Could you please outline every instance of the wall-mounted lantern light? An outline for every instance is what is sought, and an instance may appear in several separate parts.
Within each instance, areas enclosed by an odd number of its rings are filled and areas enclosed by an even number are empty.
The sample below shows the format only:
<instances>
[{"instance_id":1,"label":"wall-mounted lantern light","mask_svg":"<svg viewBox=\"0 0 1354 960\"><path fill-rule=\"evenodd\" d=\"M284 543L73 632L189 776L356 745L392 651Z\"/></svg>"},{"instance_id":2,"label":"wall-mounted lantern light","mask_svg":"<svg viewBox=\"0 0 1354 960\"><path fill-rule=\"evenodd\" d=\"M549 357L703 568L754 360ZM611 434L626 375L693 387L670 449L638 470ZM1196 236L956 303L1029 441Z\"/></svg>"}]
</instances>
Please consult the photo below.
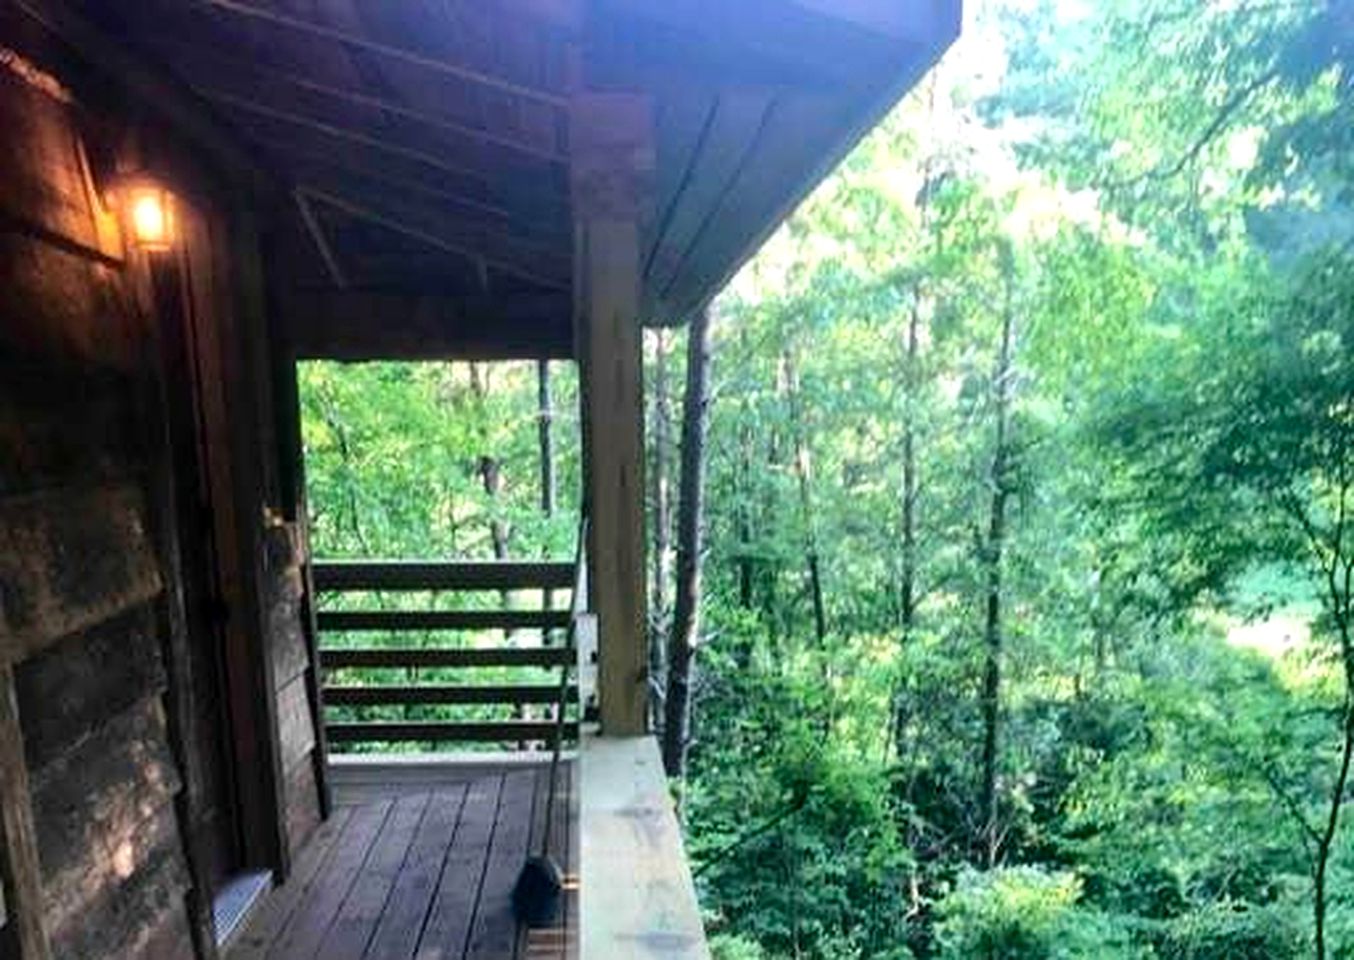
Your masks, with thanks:
<instances>
[{"instance_id":1,"label":"wall-mounted lantern light","mask_svg":"<svg viewBox=\"0 0 1354 960\"><path fill-rule=\"evenodd\" d=\"M145 251L160 252L171 250L176 240L174 197L164 185L152 177L138 174L118 176L110 189L111 199L120 212L127 235L137 247Z\"/></svg>"}]
</instances>

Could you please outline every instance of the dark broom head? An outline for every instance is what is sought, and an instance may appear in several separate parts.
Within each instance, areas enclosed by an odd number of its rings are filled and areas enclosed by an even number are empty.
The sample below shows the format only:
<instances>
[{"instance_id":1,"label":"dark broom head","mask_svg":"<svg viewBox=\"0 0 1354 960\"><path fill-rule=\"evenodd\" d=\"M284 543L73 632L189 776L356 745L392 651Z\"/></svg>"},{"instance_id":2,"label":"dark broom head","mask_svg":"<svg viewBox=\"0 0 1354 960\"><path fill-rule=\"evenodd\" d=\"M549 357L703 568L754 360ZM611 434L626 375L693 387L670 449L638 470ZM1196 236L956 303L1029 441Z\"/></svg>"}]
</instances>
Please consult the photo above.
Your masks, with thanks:
<instances>
[{"instance_id":1,"label":"dark broom head","mask_svg":"<svg viewBox=\"0 0 1354 960\"><path fill-rule=\"evenodd\" d=\"M559 916L563 887L562 872L553 859L547 856L535 856L528 859L520 873L513 891L512 901L515 914L519 921L531 927L546 927L554 924Z\"/></svg>"}]
</instances>

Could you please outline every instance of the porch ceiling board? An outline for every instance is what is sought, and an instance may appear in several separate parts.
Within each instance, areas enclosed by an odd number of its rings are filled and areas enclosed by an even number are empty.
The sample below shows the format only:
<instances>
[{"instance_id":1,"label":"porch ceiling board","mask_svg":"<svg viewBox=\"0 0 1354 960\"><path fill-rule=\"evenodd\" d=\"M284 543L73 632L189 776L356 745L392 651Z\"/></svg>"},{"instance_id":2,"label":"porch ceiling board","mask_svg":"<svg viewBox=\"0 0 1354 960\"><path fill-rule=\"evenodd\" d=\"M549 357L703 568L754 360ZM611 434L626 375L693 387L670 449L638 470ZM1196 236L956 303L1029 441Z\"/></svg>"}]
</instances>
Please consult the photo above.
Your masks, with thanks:
<instances>
[{"instance_id":1,"label":"porch ceiling board","mask_svg":"<svg viewBox=\"0 0 1354 960\"><path fill-rule=\"evenodd\" d=\"M573 253L569 105L575 92L606 91L647 96L653 110L656 163L641 252L645 322L680 324L715 293L794 207L947 48L958 32L961 0L442 0L438 3L396 4L380 0L159 0L83 0L83 6L106 31L148 52L203 96L288 188L301 188L309 204L290 204L291 230L313 239L292 249L309 260L296 275L349 286L456 298L570 291ZM388 322L358 338L350 315L342 338L346 349L408 354L412 339ZM563 350L554 319L541 328L544 355ZM520 323L511 328L517 356L534 328ZM430 350L450 348L443 336Z\"/></svg>"}]
</instances>

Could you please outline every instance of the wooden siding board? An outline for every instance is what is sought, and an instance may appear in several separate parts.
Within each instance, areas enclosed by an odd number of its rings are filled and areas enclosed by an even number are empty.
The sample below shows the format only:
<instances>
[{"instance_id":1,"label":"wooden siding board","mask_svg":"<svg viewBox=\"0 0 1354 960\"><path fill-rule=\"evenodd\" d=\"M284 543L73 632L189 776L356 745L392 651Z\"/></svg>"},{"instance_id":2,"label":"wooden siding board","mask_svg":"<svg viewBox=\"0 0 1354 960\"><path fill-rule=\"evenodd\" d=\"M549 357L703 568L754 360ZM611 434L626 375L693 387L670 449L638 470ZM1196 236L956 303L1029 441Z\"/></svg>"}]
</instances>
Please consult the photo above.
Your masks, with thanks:
<instances>
[{"instance_id":1,"label":"wooden siding board","mask_svg":"<svg viewBox=\"0 0 1354 960\"><path fill-rule=\"evenodd\" d=\"M108 488L52 490L0 502L0 541L9 546L0 556L0 662L13 662L34 655L57 638L89 626L154 597L161 589L161 576L147 531L144 494L135 484L122 484Z\"/></svg>"},{"instance_id":2,"label":"wooden siding board","mask_svg":"<svg viewBox=\"0 0 1354 960\"><path fill-rule=\"evenodd\" d=\"M79 911L99 885L129 873L126 850L135 850L146 817L168 805L182 784L169 749L163 713L158 697L151 697L112 719L98 732L86 738L46 766L33 772L33 797L43 869L54 910L63 915Z\"/></svg>"},{"instance_id":3,"label":"wooden siding board","mask_svg":"<svg viewBox=\"0 0 1354 960\"><path fill-rule=\"evenodd\" d=\"M21 665L16 672L16 686L24 727L25 749L30 769L40 770L65 749L89 735L108 722L109 716L118 714L165 687L166 676L160 652L158 626L153 606L143 604L83 631L67 637Z\"/></svg>"},{"instance_id":4,"label":"wooden siding board","mask_svg":"<svg viewBox=\"0 0 1354 960\"><path fill-rule=\"evenodd\" d=\"M305 678L300 675L287 684L277 695L278 734L282 767L284 773L291 771L299 763L308 759L311 751L315 745L315 732L310 710L310 703Z\"/></svg>"}]
</instances>

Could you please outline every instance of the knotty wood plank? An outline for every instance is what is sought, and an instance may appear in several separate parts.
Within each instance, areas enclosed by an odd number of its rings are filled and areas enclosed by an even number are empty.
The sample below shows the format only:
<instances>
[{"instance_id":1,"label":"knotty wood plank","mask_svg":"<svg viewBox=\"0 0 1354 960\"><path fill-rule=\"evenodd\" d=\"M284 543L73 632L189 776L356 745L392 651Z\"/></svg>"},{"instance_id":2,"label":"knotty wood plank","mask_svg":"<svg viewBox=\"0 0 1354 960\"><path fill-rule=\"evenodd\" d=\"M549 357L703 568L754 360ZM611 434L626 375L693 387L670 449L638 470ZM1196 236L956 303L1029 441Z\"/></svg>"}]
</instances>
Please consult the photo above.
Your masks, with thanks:
<instances>
[{"instance_id":1,"label":"knotty wood plank","mask_svg":"<svg viewBox=\"0 0 1354 960\"><path fill-rule=\"evenodd\" d=\"M478 684L474 685L440 685L332 686L324 688L324 701L326 705L432 704L552 704L560 698L558 685L541 684L523 685ZM575 686L569 686L568 696L571 700L578 694Z\"/></svg>"},{"instance_id":2,"label":"knotty wood plank","mask_svg":"<svg viewBox=\"0 0 1354 960\"><path fill-rule=\"evenodd\" d=\"M333 854L354 811L353 807L336 807L329 819L319 826L306 846L294 860L292 876L287 883L272 892L250 917L247 927L227 956L227 960L263 960L272 943L283 930Z\"/></svg>"},{"instance_id":3,"label":"knotty wood plank","mask_svg":"<svg viewBox=\"0 0 1354 960\"><path fill-rule=\"evenodd\" d=\"M709 956L693 884L655 739L651 738L588 737L581 751L579 761L581 808L580 960L708 960Z\"/></svg>"},{"instance_id":4,"label":"knotty wood plank","mask_svg":"<svg viewBox=\"0 0 1354 960\"><path fill-rule=\"evenodd\" d=\"M469 785L455 838L446 858L439 881L437 893L415 955L415 960L462 960L473 922L485 866L488 858L503 784L502 775L476 781Z\"/></svg>"},{"instance_id":5,"label":"knotty wood plank","mask_svg":"<svg viewBox=\"0 0 1354 960\"><path fill-rule=\"evenodd\" d=\"M318 949L367 858L393 807L393 802L386 801L360 806L355 809L333 854L282 932L266 955L273 960L306 960L317 955Z\"/></svg>"},{"instance_id":6,"label":"knotty wood plank","mask_svg":"<svg viewBox=\"0 0 1354 960\"><path fill-rule=\"evenodd\" d=\"M467 787L463 783L433 794L413 845L395 883L387 904L365 954L365 960L408 960L414 953L437 887L443 864L455 839L467 794Z\"/></svg>"},{"instance_id":7,"label":"knotty wood plank","mask_svg":"<svg viewBox=\"0 0 1354 960\"><path fill-rule=\"evenodd\" d=\"M573 652L564 647L524 647L518 648L407 649L391 648L321 650L321 665L326 668L371 667L403 668L408 667L487 667L500 666L523 667L555 667L570 664L574 658Z\"/></svg>"},{"instance_id":8,"label":"knotty wood plank","mask_svg":"<svg viewBox=\"0 0 1354 960\"><path fill-rule=\"evenodd\" d=\"M536 776L534 771L519 771L505 775L490 852L487 860L471 936L467 946L466 960L502 960L513 955L517 931L517 922L512 909L512 890L528 854Z\"/></svg>"},{"instance_id":9,"label":"knotty wood plank","mask_svg":"<svg viewBox=\"0 0 1354 960\"><path fill-rule=\"evenodd\" d=\"M549 629L566 629L570 619L569 611L521 610L489 610L485 611L377 611L321 612L316 615L319 629L326 631L409 631L432 630Z\"/></svg>"},{"instance_id":10,"label":"knotty wood plank","mask_svg":"<svg viewBox=\"0 0 1354 960\"><path fill-rule=\"evenodd\" d=\"M0 585L6 597L0 610L0 663L13 663L36 654L58 638L94 624L154 597L161 590L161 576L147 531L144 495L134 483L91 489L60 489L8 499L0 508L0 542L8 547L0 555Z\"/></svg>"},{"instance_id":11,"label":"knotty wood plank","mask_svg":"<svg viewBox=\"0 0 1354 960\"><path fill-rule=\"evenodd\" d=\"M0 879L3 883L8 923L14 925L19 957L23 960L49 960L51 955L48 935L44 925L42 881L16 696L12 668L0 664Z\"/></svg>"},{"instance_id":12,"label":"knotty wood plank","mask_svg":"<svg viewBox=\"0 0 1354 960\"><path fill-rule=\"evenodd\" d=\"M334 743L389 742L497 742L545 741L553 738L555 729L554 722L506 720L485 722L339 722L326 724L328 739ZM566 740L577 739L578 726L576 722L566 722L563 733Z\"/></svg>"},{"instance_id":13,"label":"knotty wood plank","mask_svg":"<svg viewBox=\"0 0 1354 960\"><path fill-rule=\"evenodd\" d=\"M315 744L315 733L310 711L310 705L305 677L299 675L277 693L278 738L282 767L285 773L292 771L296 764L308 758Z\"/></svg>"},{"instance_id":14,"label":"knotty wood plank","mask_svg":"<svg viewBox=\"0 0 1354 960\"><path fill-rule=\"evenodd\" d=\"M323 591L391 590L485 590L566 588L573 582L574 566L569 562L493 561L426 562L420 561L365 561L329 561L313 564L316 589Z\"/></svg>"},{"instance_id":15,"label":"knotty wood plank","mask_svg":"<svg viewBox=\"0 0 1354 960\"><path fill-rule=\"evenodd\" d=\"M318 955L326 960L360 960L381 919L389 897L424 818L430 799L428 793L414 793L399 798L320 948Z\"/></svg>"}]
</instances>

